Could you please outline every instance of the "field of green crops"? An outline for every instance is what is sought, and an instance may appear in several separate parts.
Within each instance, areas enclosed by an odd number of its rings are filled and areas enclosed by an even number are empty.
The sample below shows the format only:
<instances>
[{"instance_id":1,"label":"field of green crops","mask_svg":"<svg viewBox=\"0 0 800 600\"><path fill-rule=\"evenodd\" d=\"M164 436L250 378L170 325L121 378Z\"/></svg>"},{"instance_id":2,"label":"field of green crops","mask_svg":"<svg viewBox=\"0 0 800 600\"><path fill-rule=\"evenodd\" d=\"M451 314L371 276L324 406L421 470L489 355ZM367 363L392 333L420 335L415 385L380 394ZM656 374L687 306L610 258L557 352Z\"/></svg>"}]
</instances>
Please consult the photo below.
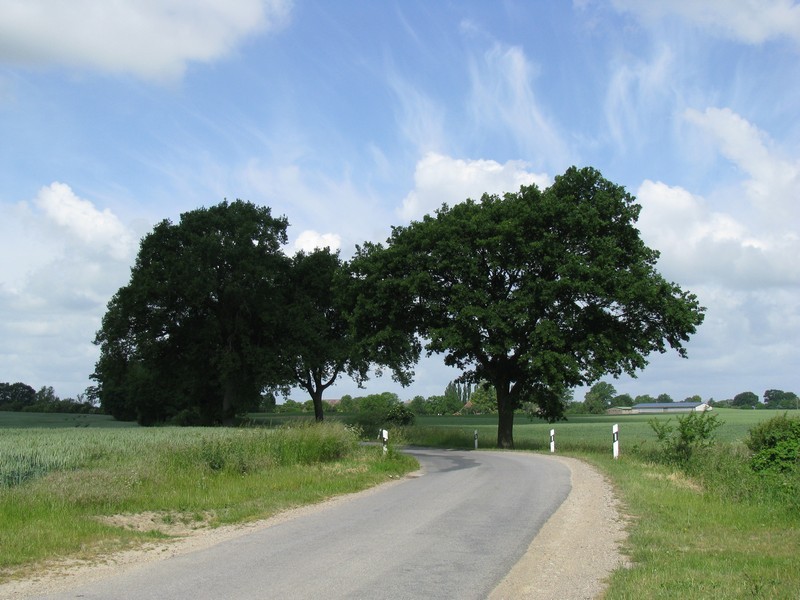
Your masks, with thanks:
<instances>
[{"instance_id":1,"label":"field of green crops","mask_svg":"<svg viewBox=\"0 0 800 600\"><path fill-rule=\"evenodd\" d=\"M618 423L620 430L620 446L623 451L654 444L657 437L648 423L653 419L675 423L679 415L625 415L619 416L571 415L567 421L551 424L537 420L533 422L523 415L515 415L514 443L518 449L549 450L550 430L555 429L557 451L572 452L611 452L612 426ZM411 442L423 444L428 437L432 440L446 434L454 447L472 447L474 443L474 431L478 430L480 448L490 448L496 445L497 419L495 415L462 416L421 416L416 418L416 426L408 432ZM762 421L783 413L761 410L716 409L712 411L723 424L716 432L718 441L736 443L745 439L750 428Z\"/></svg>"}]
</instances>

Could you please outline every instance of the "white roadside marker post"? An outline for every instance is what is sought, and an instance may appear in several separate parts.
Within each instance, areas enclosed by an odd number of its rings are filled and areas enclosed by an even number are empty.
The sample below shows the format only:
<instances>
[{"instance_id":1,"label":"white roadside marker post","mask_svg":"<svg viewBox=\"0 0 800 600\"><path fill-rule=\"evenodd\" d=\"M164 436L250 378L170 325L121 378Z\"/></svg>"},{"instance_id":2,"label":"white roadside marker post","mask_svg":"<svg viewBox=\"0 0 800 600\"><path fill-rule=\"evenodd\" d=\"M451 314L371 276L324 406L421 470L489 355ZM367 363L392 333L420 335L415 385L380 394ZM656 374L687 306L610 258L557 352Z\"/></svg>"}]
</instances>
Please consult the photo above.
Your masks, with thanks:
<instances>
[{"instance_id":1,"label":"white roadside marker post","mask_svg":"<svg viewBox=\"0 0 800 600\"><path fill-rule=\"evenodd\" d=\"M478 431L476 428L474 431L474 449L477 450L478 448Z\"/></svg>"},{"instance_id":2,"label":"white roadside marker post","mask_svg":"<svg viewBox=\"0 0 800 600\"><path fill-rule=\"evenodd\" d=\"M619 454L619 428L618 424L614 424L612 428L612 435L613 441L612 446L613 458L618 460Z\"/></svg>"},{"instance_id":3,"label":"white roadside marker post","mask_svg":"<svg viewBox=\"0 0 800 600\"><path fill-rule=\"evenodd\" d=\"M551 428L550 433L550 452L553 453L555 452L555 430Z\"/></svg>"},{"instance_id":4,"label":"white roadside marker post","mask_svg":"<svg viewBox=\"0 0 800 600\"><path fill-rule=\"evenodd\" d=\"M383 451L384 454L386 454L388 450L388 431L384 429L381 429L379 437L382 443Z\"/></svg>"}]
</instances>

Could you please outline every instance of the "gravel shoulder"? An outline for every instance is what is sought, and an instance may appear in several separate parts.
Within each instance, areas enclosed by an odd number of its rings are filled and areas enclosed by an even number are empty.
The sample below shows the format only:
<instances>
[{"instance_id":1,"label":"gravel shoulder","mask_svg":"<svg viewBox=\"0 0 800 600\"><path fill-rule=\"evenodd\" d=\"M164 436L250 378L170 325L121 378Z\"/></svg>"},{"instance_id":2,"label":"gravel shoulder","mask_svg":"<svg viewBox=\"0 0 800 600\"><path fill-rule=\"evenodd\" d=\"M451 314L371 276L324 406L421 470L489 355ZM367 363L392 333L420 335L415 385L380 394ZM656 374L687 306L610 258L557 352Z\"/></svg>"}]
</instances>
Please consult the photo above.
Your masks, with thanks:
<instances>
[{"instance_id":1,"label":"gravel shoulder","mask_svg":"<svg viewBox=\"0 0 800 600\"><path fill-rule=\"evenodd\" d=\"M490 600L521 599L526 598L572 600L596 598L603 594L606 577L615 569L628 563L619 550L625 538L625 525L611 486L598 471L580 460L562 457L551 457L570 468L572 488L568 497L543 527L521 559L491 594ZM345 502L362 495L371 494L403 481L398 480L355 494L337 497L318 504L289 510L270 518L249 524L181 532L181 537L110 555L94 562L61 561L42 565L30 576L0 584L0 598L23 598L67 590L77 585L102 579L152 562L198 550L292 519L320 511L334 504Z\"/></svg>"}]
</instances>

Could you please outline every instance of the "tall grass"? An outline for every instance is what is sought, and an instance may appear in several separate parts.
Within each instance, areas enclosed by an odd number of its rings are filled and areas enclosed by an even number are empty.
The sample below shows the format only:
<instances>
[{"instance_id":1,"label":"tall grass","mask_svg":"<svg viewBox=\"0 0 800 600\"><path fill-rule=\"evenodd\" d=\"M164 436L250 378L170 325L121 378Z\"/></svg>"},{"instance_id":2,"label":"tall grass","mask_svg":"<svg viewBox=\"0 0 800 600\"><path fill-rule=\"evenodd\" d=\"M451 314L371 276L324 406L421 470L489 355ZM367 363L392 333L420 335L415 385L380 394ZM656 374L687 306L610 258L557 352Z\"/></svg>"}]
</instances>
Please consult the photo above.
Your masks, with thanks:
<instances>
[{"instance_id":1,"label":"tall grass","mask_svg":"<svg viewBox=\"0 0 800 600\"><path fill-rule=\"evenodd\" d=\"M55 429L7 429L0 438L0 475L5 483L0 488L0 580L24 564L59 556L90 554L165 535L155 526L145 533L110 525L97 518L119 514L160 513L167 519L204 519L210 526L262 518L283 509L368 487L416 467L415 459L395 453L384 456L379 448L360 447L357 435L340 423L276 429L253 428Z\"/></svg>"}]
</instances>

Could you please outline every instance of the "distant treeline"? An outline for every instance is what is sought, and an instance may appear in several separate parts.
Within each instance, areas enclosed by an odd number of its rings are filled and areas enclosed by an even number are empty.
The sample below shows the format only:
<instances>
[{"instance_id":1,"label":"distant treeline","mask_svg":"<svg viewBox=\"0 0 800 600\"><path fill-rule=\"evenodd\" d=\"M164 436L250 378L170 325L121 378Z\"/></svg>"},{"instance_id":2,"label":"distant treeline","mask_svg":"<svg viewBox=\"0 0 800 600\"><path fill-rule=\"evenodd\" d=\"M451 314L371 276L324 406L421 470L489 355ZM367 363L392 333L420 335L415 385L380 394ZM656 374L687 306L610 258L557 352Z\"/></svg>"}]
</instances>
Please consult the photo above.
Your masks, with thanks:
<instances>
[{"instance_id":1,"label":"distant treeline","mask_svg":"<svg viewBox=\"0 0 800 600\"><path fill-rule=\"evenodd\" d=\"M617 394L615 388L607 382L601 381L594 384L586 394L583 401L573 401L571 397L565 400L567 407L567 412L575 414L585 413L602 414L609 408L622 407L631 407L638 404L653 403L670 403L675 401L669 394L663 393L655 397L646 394L633 397L628 393ZM732 408L784 410L791 409L800 409L800 399L795 393L774 389L767 389L763 395L763 401L753 392L749 391L740 393L729 399L717 401L713 399L703 400L699 394L685 398L682 402L694 402L698 403L707 402L711 407Z\"/></svg>"},{"instance_id":2,"label":"distant treeline","mask_svg":"<svg viewBox=\"0 0 800 600\"><path fill-rule=\"evenodd\" d=\"M11 383L2 382L0 386L0 411L26 412L65 413L98 414L103 412L94 399L88 394L80 394L75 398L66 398L62 399L57 396L52 386L43 386L37 391L31 386L21 382Z\"/></svg>"}]
</instances>

